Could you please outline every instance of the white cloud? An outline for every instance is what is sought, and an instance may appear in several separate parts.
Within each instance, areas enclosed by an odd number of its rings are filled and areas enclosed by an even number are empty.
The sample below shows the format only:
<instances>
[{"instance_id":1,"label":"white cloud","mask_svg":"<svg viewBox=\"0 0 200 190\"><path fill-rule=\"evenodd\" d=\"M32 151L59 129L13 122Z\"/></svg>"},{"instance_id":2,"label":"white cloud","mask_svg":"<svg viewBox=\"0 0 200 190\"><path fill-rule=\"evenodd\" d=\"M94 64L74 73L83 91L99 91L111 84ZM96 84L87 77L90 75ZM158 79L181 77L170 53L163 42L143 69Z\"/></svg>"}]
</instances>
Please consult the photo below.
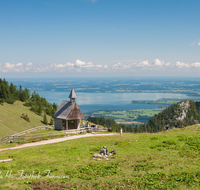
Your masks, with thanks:
<instances>
[{"instance_id":1,"label":"white cloud","mask_svg":"<svg viewBox=\"0 0 200 190\"><path fill-rule=\"evenodd\" d=\"M77 58L75 66L77 67L81 67L85 65L86 63L78 59Z\"/></svg>"},{"instance_id":2,"label":"white cloud","mask_svg":"<svg viewBox=\"0 0 200 190\"><path fill-rule=\"evenodd\" d=\"M66 67L66 65L64 64L57 64L59 65L55 65L55 67L60 67L58 68Z\"/></svg>"},{"instance_id":3,"label":"white cloud","mask_svg":"<svg viewBox=\"0 0 200 190\"><path fill-rule=\"evenodd\" d=\"M32 65L32 62L31 62L26 65L30 66Z\"/></svg>"},{"instance_id":4,"label":"white cloud","mask_svg":"<svg viewBox=\"0 0 200 190\"><path fill-rule=\"evenodd\" d=\"M197 44L199 47L200 45L200 43L199 38L195 40L188 46L193 46Z\"/></svg>"},{"instance_id":5,"label":"white cloud","mask_svg":"<svg viewBox=\"0 0 200 190\"><path fill-rule=\"evenodd\" d=\"M64 64L54 64L55 67L58 68L70 67L74 67L75 64L73 63L68 62Z\"/></svg>"},{"instance_id":6,"label":"white cloud","mask_svg":"<svg viewBox=\"0 0 200 190\"><path fill-rule=\"evenodd\" d=\"M138 67L142 67L149 66L148 60L144 60L146 61L141 62L136 65Z\"/></svg>"},{"instance_id":7,"label":"white cloud","mask_svg":"<svg viewBox=\"0 0 200 190\"><path fill-rule=\"evenodd\" d=\"M155 59L153 63L153 65L158 66L162 66L164 63L165 62L158 59Z\"/></svg>"},{"instance_id":8,"label":"white cloud","mask_svg":"<svg viewBox=\"0 0 200 190\"><path fill-rule=\"evenodd\" d=\"M66 66L70 67L74 67L75 64L73 63L68 62L67 61Z\"/></svg>"},{"instance_id":9,"label":"white cloud","mask_svg":"<svg viewBox=\"0 0 200 190\"><path fill-rule=\"evenodd\" d=\"M114 64L112 68L115 69L127 69L131 68L134 64L128 64L120 63L116 63L118 64Z\"/></svg>"},{"instance_id":10,"label":"white cloud","mask_svg":"<svg viewBox=\"0 0 200 190\"><path fill-rule=\"evenodd\" d=\"M109 65L103 65L104 68L107 69L109 68Z\"/></svg>"},{"instance_id":11,"label":"white cloud","mask_svg":"<svg viewBox=\"0 0 200 190\"><path fill-rule=\"evenodd\" d=\"M17 63L16 66L23 66L23 63Z\"/></svg>"},{"instance_id":12,"label":"white cloud","mask_svg":"<svg viewBox=\"0 0 200 190\"><path fill-rule=\"evenodd\" d=\"M90 68L88 67L94 67L94 64L92 62L88 62L84 67Z\"/></svg>"},{"instance_id":13,"label":"white cloud","mask_svg":"<svg viewBox=\"0 0 200 190\"><path fill-rule=\"evenodd\" d=\"M77 59L76 62L75 67L78 68L90 68L96 66L91 62L89 62L87 63L83 61Z\"/></svg>"},{"instance_id":14,"label":"white cloud","mask_svg":"<svg viewBox=\"0 0 200 190\"><path fill-rule=\"evenodd\" d=\"M5 66L7 69L11 69L15 67L15 64L11 64L7 62L5 65Z\"/></svg>"},{"instance_id":15,"label":"white cloud","mask_svg":"<svg viewBox=\"0 0 200 190\"><path fill-rule=\"evenodd\" d=\"M102 68L104 66L102 65L96 65L97 68Z\"/></svg>"},{"instance_id":16,"label":"white cloud","mask_svg":"<svg viewBox=\"0 0 200 190\"><path fill-rule=\"evenodd\" d=\"M190 65L186 63L177 61L175 65L176 67L181 68L185 67L186 68L190 68Z\"/></svg>"},{"instance_id":17,"label":"white cloud","mask_svg":"<svg viewBox=\"0 0 200 190\"><path fill-rule=\"evenodd\" d=\"M171 64L172 63L168 62L164 65L167 66L171 66Z\"/></svg>"},{"instance_id":18,"label":"white cloud","mask_svg":"<svg viewBox=\"0 0 200 190\"><path fill-rule=\"evenodd\" d=\"M59 64L53 63L55 64L48 64L44 65L34 64L30 63L26 64L19 63L15 64L11 64L7 62L5 65L0 65L0 72L28 72L26 71L33 72L71 72L69 71L76 72L94 72L92 73L99 72L119 72L117 73L124 72L141 72L144 70L151 72L152 71L161 71L161 72L175 68L184 69L188 69L188 71L191 71L187 68L200 68L200 62L188 63L186 63L178 61L176 63L172 63L168 62L166 64L163 60L155 59L153 63L150 64L148 60L143 61L134 63L129 62L129 63L120 62L111 64L95 64L92 62L85 62L78 59L77 59L75 63L68 62Z\"/></svg>"},{"instance_id":19,"label":"white cloud","mask_svg":"<svg viewBox=\"0 0 200 190\"><path fill-rule=\"evenodd\" d=\"M123 64L120 63L116 63L118 64L114 64L113 67L114 68L115 67L119 67Z\"/></svg>"},{"instance_id":20,"label":"white cloud","mask_svg":"<svg viewBox=\"0 0 200 190\"><path fill-rule=\"evenodd\" d=\"M192 63L191 66L196 67L200 67L200 62L194 62L196 63Z\"/></svg>"}]
</instances>

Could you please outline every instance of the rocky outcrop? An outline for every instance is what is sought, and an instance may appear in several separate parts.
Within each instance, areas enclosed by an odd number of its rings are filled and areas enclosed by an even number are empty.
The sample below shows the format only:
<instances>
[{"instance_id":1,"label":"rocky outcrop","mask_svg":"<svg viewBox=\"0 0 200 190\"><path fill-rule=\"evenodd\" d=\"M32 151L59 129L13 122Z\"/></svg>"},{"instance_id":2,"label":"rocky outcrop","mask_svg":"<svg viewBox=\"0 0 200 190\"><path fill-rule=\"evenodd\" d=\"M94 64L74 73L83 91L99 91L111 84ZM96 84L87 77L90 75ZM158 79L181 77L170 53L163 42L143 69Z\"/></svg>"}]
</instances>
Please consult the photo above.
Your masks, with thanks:
<instances>
[{"instance_id":1,"label":"rocky outcrop","mask_svg":"<svg viewBox=\"0 0 200 190\"><path fill-rule=\"evenodd\" d=\"M176 115L172 118L177 121L181 120L181 121L186 118L188 110L189 106L190 108L190 103L187 99L186 101L184 101L178 104L180 106L181 110L182 111L178 110L180 111L175 110L175 112L177 112L179 116L179 117Z\"/></svg>"}]
</instances>

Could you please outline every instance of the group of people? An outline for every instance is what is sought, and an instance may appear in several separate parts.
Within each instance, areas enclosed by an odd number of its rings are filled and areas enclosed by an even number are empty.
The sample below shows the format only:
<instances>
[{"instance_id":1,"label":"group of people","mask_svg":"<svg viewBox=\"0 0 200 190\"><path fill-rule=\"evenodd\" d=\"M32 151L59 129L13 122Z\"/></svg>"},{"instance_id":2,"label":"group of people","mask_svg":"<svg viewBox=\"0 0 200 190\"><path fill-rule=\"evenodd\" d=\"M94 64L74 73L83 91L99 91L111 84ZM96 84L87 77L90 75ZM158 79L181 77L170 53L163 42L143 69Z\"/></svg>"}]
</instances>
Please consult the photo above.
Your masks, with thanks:
<instances>
[{"instance_id":1,"label":"group of people","mask_svg":"<svg viewBox=\"0 0 200 190\"><path fill-rule=\"evenodd\" d=\"M85 127L89 128L90 126L88 120L85 126L85 124L83 120L82 123L83 128L87 128Z\"/></svg>"},{"instance_id":2,"label":"group of people","mask_svg":"<svg viewBox=\"0 0 200 190\"><path fill-rule=\"evenodd\" d=\"M103 155L108 155L108 148L107 150L106 146L103 146L103 149L100 150L100 154ZM116 155L117 154L115 149L109 152L111 153L109 155Z\"/></svg>"}]
</instances>

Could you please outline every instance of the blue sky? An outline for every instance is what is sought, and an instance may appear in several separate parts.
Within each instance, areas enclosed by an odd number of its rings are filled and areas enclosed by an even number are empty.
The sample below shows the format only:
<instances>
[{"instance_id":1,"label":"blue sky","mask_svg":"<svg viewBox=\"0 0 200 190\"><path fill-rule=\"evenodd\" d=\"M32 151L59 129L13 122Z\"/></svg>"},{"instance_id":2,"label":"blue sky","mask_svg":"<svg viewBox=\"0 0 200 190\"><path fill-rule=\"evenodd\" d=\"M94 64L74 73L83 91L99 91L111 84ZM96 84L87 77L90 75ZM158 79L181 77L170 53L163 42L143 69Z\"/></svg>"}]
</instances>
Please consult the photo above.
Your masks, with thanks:
<instances>
[{"instance_id":1,"label":"blue sky","mask_svg":"<svg viewBox=\"0 0 200 190\"><path fill-rule=\"evenodd\" d=\"M199 76L200 68L200 16L199 12L200 4L200 0L109 0L0 0L0 77L79 77L88 76L86 77L130 76Z\"/></svg>"}]
</instances>

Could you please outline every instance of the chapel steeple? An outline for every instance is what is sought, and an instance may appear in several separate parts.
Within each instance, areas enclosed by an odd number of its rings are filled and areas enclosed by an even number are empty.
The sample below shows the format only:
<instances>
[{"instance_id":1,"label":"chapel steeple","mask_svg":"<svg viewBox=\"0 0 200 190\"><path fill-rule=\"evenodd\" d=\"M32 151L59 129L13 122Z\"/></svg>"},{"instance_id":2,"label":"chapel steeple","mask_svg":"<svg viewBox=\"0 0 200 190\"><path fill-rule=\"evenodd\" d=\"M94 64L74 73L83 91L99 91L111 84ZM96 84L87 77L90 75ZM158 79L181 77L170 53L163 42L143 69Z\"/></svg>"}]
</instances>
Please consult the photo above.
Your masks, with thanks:
<instances>
[{"instance_id":1,"label":"chapel steeple","mask_svg":"<svg viewBox=\"0 0 200 190\"><path fill-rule=\"evenodd\" d=\"M70 95L69 94L70 102L75 102L76 96L74 89L72 89Z\"/></svg>"}]
</instances>

